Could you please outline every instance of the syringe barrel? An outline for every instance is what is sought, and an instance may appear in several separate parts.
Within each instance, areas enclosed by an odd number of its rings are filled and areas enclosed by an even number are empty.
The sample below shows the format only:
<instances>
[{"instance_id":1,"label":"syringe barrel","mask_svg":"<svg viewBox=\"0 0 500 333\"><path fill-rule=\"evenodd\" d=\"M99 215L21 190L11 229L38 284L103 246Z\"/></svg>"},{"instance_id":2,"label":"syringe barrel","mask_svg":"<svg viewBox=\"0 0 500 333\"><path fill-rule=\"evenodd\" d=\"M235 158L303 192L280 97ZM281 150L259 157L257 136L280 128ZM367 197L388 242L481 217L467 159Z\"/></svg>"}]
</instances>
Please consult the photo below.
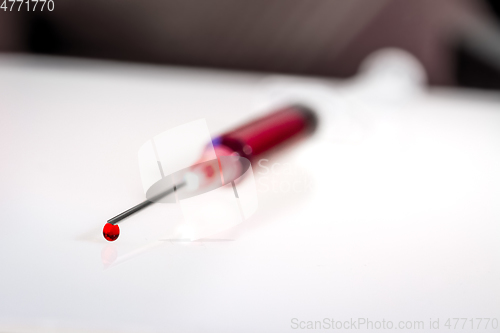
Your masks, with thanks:
<instances>
[{"instance_id":1,"label":"syringe barrel","mask_svg":"<svg viewBox=\"0 0 500 333\"><path fill-rule=\"evenodd\" d=\"M228 149L250 160L282 144L291 139L311 132L315 130L317 123L317 119L315 113L307 107L300 105L291 105L280 109L267 115L250 122L216 138L213 142L215 149L220 146Z\"/></svg>"}]
</instances>

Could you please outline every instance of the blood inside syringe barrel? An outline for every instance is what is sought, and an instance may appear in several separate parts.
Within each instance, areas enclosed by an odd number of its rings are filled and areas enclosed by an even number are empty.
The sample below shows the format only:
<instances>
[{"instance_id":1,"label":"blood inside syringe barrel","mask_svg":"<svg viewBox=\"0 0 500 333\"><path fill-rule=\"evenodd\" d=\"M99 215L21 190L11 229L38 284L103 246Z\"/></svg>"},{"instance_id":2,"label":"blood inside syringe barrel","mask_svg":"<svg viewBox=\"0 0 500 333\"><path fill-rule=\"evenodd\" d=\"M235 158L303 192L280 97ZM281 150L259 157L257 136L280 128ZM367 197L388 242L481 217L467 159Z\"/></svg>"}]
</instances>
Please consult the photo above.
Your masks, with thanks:
<instances>
[{"instance_id":1,"label":"blood inside syringe barrel","mask_svg":"<svg viewBox=\"0 0 500 333\"><path fill-rule=\"evenodd\" d=\"M217 155L217 147L223 148L227 148L231 151L250 160L263 153L283 143L296 136L312 132L316 128L317 122L317 118L313 111L306 107L301 105L294 105L285 107L233 130L216 138L213 142Z\"/></svg>"},{"instance_id":2,"label":"blood inside syringe barrel","mask_svg":"<svg viewBox=\"0 0 500 333\"><path fill-rule=\"evenodd\" d=\"M300 105L293 105L281 109L224 134L213 140L213 146L217 159L209 159L203 157L199 163L164 178L153 185L147 192L148 200L159 202L173 202L171 197L160 195L177 184L185 183L184 187L178 191L178 198L181 199L204 193L234 181L243 176L250 166L250 161L261 154L295 137L312 132L315 128L317 122L315 114L308 108ZM204 153L209 155L213 154L211 147Z\"/></svg>"}]
</instances>

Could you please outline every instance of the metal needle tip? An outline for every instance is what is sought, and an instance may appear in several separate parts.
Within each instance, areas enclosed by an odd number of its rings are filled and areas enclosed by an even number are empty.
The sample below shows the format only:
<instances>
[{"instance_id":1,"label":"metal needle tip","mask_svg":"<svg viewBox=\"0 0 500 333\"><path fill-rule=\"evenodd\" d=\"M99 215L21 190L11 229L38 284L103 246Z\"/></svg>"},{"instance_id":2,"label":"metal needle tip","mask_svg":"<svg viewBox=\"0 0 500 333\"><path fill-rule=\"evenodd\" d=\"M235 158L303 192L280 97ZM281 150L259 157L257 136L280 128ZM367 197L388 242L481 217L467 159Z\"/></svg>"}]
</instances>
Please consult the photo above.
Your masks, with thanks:
<instances>
[{"instance_id":1,"label":"metal needle tip","mask_svg":"<svg viewBox=\"0 0 500 333\"><path fill-rule=\"evenodd\" d=\"M185 180L169 189L131 208L112 218L107 221L107 223L114 224L118 223L129 216L145 208L151 204L159 200L168 195L174 193L178 189L186 185Z\"/></svg>"}]
</instances>

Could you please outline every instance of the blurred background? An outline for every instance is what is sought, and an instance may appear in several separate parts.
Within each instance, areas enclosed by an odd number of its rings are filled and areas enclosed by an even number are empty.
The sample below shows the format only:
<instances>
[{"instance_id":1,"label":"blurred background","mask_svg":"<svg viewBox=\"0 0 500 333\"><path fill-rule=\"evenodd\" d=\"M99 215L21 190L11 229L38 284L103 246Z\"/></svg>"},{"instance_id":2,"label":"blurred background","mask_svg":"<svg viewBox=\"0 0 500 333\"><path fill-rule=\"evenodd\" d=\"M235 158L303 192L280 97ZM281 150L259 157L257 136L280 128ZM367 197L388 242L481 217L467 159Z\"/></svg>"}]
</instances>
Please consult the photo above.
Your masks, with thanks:
<instances>
[{"instance_id":1,"label":"blurred background","mask_svg":"<svg viewBox=\"0 0 500 333\"><path fill-rule=\"evenodd\" d=\"M499 34L500 2L492 0L369 0L186 0L180 1L160 0L109 0L55 1L55 11L33 12L0 12L0 51L55 55L118 60L132 62L164 64L342 78L353 76L364 58L375 50L385 47L396 47L409 51L424 65L431 85L458 86L500 90L500 39Z\"/></svg>"}]
</instances>

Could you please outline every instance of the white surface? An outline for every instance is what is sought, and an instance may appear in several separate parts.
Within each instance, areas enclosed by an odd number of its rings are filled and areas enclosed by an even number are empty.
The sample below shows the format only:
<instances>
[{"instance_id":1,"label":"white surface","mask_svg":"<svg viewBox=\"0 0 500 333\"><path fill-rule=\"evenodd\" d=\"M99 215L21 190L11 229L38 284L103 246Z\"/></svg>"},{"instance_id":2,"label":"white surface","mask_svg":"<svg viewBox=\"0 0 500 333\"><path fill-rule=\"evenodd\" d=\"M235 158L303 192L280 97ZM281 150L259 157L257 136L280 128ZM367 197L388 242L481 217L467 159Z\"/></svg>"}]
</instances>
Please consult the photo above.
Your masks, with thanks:
<instances>
[{"instance_id":1,"label":"white surface","mask_svg":"<svg viewBox=\"0 0 500 333\"><path fill-rule=\"evenodd\" d=\"M0 331L215 332L291 332L291 319L308 320L367 318L371 320L416 321L440 318L442 331L446 317L500 318L500 226L500 99L491 95L442 91L406 93L403 98L356 93L355 83L340 85L317 80L287 78L267 79L258 75L120 65L109 63L1 56L0 61L0 227ZM216 134L258 113L258 107L289 94L308 99L316 106L323 120L316 136L254 166L260 210L238 228L234 241L182 243L158 242L142 248L108 244L100 235L104 221L144 199L137 159L139 147L157 133L195 119L206 118L211 134ZM178 204L167 212L156 204L122 223L122 234L139 234L181 216ZM113 253L125 259L105 270L101 253Z\"/></svg>"}]
</instances>

